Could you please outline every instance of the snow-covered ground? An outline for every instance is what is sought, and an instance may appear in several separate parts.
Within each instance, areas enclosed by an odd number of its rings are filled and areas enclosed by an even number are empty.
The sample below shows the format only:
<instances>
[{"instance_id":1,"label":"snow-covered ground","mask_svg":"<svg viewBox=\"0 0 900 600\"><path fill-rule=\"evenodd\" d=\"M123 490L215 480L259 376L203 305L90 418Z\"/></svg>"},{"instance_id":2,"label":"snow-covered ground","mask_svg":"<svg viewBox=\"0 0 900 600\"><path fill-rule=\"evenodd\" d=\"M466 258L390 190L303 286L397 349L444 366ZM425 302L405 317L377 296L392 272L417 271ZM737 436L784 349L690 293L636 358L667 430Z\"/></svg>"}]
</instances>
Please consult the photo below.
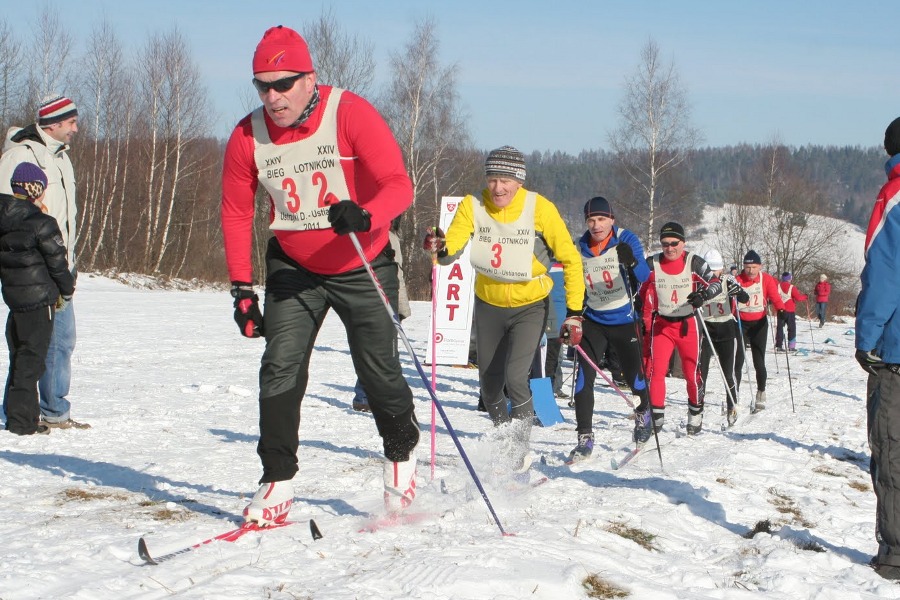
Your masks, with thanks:
<instances>
[{"instance_id":1,"label":"snow-covered ground","mask_svg":"<svg viewBox=\"0 0 900 600\"><path fill-rule=\"evenodd\" d=\"M882 579L865 564L874 552L875 498L868 478L863 373L853 360L852 322L832 322L820 330L799 319L799 346L808 353L790 357L791 385L784 356L769 355L768 409L725 432L720 431L722 394L719 372L712 370L704 433L694 438L674 438L671 426L687 419L683 381L669 379L669 431L663 433L662 462L649 450L623 470L611 471L610 460L624 454L632 426L624 399L598 385L595 459L571 469L560 462L576 440L573 409L559 401L566 423L533 431L533 451L546 459L531 474L550 481L525 493L511 493L507 485L486 483L487 493L509 537L502 536L470 479L443 423L438 419L435 479L429 477L430 400L424 385L404 352L404 369L415 393L422 429L420 491L415 508L424 520L371 533L360 532L381 504L380 442L370 416L350 409L354 376L341 324L330 316L317 340L300 433L300 471L295 480L294 526L212 543L156 566L144 566L136 551L143 535L152 554L163 555L234 528L261 472L257 457L257 369L263 341L241 339L231 317L231 300L226 292L137 290L106 278L82 274L76 297L79 337L74 366L73 417L93 424L90 430L54 430L50 436L19 437L0 431L0 599L120 599L124 598L359 599L369 598L458 599L587 598L586 578L623 589L633 598L827 598L900 598L900 588ZM439 367L436 392L475 467L485 477L487 417L475 410L478 377L474 370ZM403 324L419 355L424 356L430 304L413 303L413 316ZM314 542L307 524L313 518L325 537ZM750 389L742 387L742 407L746 409Z\"/></svg>"}]
</instances>

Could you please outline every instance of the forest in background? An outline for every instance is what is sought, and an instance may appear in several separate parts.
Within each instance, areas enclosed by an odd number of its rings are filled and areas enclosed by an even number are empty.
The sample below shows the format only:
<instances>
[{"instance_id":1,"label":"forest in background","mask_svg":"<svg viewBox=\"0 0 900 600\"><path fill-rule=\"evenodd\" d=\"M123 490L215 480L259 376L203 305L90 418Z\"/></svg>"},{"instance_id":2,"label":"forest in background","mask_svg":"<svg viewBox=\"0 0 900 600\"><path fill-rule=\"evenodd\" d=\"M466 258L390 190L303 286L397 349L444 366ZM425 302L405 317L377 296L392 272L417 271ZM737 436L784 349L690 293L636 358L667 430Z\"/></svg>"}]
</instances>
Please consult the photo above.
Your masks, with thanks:
<instances>
[{"instance_id":1,"label":"forest in background","mask_svg":"<svg viewBox=\"0 0 900 600\"><path fill-rule=\"evenodd\" d=\"M49 91L65 91L79 106L79 130L70 152L76 173L79 214L78 266L81 271L130 272L211 282L227 282L219 217L221 166L225 140L214 137L202 75L191 59L190 44L179 29L152 34L132 56L106 21L97 24L89 39L75 41L48 8L41 15L27 44L7 22L0 20L0 128L33 123L37 105ZM766 145L702 146L702 136L690 126L690 109L673 64L662 64L652 40L643 52L637 74L625 84L619 122L610 124L609 150L585 150L576 156L554 151L526 154L527 187L555 201L575 238L583 232L582 206L589 197L602 194L613 203L619 225L632 229L650 244L661 223L677 219L694 235L705 206L734 205L718 232L735 241L732 248L720 248L727 261L736 260L750 247L759 249L771 273L789 269L808 290L819 272L829 273L836 288L853 297L859 275L840 263L840 252L826 247L834 229L820 218L835 217L864 228L875 197L884 180L884 151L877 147L784 146L776 141ZM433 22L416 22L409 37L390 54L390 81L380 87L375 86L372 43L343 29L327 11L300 31L310 42L320 82L350 89L373 101L395 134L414 185L415 198L401 225L406 276L412 299L428 299L430 261L419 249L426 226L435 222L441 196L478 193L483 186L482 164L488 148L475 148L456 86L460 66L443 64ZM255 255L257 283L261 283L263 249L267 236L268 198L258 196ZM657 143L659 113L679 135ZM247 111L259 101L248 89Z\"/></svg>"}]
</instances>

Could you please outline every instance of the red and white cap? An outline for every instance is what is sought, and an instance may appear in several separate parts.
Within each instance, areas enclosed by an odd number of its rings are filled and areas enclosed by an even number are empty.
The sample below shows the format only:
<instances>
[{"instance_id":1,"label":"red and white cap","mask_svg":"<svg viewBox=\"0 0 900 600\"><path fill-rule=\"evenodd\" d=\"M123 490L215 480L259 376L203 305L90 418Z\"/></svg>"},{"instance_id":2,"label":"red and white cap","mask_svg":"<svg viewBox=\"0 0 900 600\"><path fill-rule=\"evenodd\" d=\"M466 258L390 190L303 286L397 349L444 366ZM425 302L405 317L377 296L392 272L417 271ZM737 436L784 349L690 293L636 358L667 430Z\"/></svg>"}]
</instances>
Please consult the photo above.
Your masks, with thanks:
<instances>
[{"instance_id":1,"label":"red and white cap","mask_svg":"<svg viewBox=\"0 0 900 600\"><path fill-rule=\"evenodd\" d=\"M279 25L268 29L258 44L253 57L253 73L288 71L300 73L306 73L314 71L314 67L306 41L293 29Z\"/></svg>"},{"instance_id":2,"label":"red and white cap","mask_svg":"<svg viewBox=\"0 0 900 600\"><path fill-rule=\"evenodd\" d=\"M44 127L61 122L78 114L76 105L68 98L64 96L55 95L45 98L38 110L38 125Z\"/></svg>"}]
</instances>

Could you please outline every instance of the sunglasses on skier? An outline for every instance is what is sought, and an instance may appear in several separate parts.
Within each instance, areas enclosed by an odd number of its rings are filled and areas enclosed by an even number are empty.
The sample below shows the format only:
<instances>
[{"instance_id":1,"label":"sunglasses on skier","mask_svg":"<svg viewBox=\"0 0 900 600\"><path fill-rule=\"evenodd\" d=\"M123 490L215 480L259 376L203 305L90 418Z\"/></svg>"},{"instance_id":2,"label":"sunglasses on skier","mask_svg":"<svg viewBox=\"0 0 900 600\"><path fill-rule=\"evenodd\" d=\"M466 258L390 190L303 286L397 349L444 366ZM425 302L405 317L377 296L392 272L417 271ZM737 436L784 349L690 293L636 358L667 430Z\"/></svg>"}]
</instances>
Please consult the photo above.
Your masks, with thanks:
<instances>
[{"instance_id":1,"label":"sunglasses on skier","mask_svg":"<svg viewBox=\"0 0 900 600\"><path fill-rule=\"evenodd\" d=\"M683 242L679 241L669 242L665 242L661 241L660 243L663 248L672 248L678 246L678 245Z\"/></svg>"},{"instance_id":2,"label":"sunglasses on skier","mask_svg":"<svg viewBox=\"0 0 900 600\"><path fill-rule=\"evenodd\" d=\"M274 90L278 93L284 93L292 89L296 81L308 75L308 73L299 73L299 74L275 80L270 82L262 81L256 78L251 79L253 84L260 94L265 94L270 90Z\"/></svg>"}]
</instances>

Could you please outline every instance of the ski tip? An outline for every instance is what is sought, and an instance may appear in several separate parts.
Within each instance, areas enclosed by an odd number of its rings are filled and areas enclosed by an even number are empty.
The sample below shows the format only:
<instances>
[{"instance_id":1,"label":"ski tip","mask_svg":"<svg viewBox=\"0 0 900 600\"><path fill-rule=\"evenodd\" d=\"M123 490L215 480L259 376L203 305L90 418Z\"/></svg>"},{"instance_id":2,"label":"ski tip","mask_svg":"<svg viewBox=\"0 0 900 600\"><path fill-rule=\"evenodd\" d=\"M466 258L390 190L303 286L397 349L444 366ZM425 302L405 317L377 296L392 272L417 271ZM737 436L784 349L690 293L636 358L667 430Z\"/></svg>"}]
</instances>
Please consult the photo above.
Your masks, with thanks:
<instances>
[{"instance_id":1,"label":"ski tip","mask_svg":"<svg viewBox=\"0 0 900 600\"><path fill-rule=\"evenodd\" d=\"M138 544L138 553L141 559L145 561L146 564L153 565L159 564L150 556L146 543L143 537L140 537Z\"/></svg>"},{"instance_id":2,"label":"ski tip","mask_svg":"<svg viewBox=\"0 0 900 600\"><path fill-rule=\"evenodd\" d=\"M619 464L618 466L618 462L614 459L611 459L611 469L614 470L618 470Z\"/></svg>"},{"instance_id":3,"label":"ski tip","mask_svg":"<svg viewBox=\"0 0 900 600\"><path fill-rule=\"evenodd\" d=\"M314 541L324 538L321 532L317 526L314 520L310 519L309 524L311 534Z\"/></svg>"}]
</instances>

